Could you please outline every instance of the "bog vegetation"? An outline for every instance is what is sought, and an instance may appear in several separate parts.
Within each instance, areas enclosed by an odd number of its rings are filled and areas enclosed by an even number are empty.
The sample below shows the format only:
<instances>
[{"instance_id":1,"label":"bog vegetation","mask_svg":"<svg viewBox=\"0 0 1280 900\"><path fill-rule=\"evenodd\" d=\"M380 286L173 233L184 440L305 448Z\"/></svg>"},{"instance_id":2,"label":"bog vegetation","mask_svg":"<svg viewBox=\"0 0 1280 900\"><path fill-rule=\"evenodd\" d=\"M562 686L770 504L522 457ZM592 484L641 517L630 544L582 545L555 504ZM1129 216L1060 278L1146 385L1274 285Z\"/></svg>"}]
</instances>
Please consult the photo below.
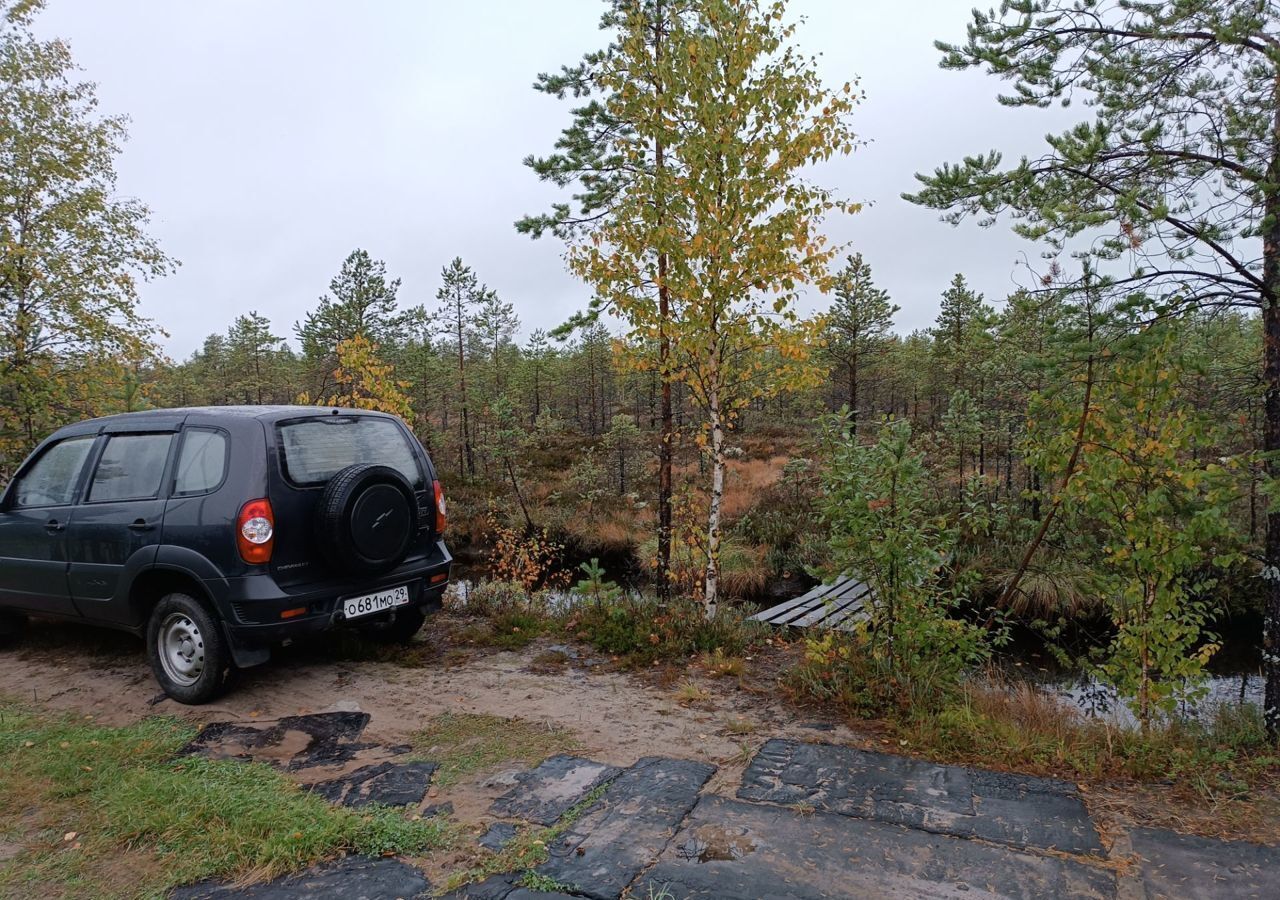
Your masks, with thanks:
<instances>
[{"instance_id":1,"label":"bog vegetation","mask_svg":"<svg viewBox=\"0 0 1280 900\"><path fill-rule=\"evenodd\" d=\"M554 148L531 147L530 173L563 189L563 201L514 224L530 237L559 243L596 300L556 331L524 330L515 306L462 259L443 260L435 298L409 297L374 249L352 248L311 310L291 324L244 311L185 361L161 355L158 326L137 314L138 285L175 265L146 234L146 208L117 198L114 167L125 124L100 116L63 43L36 39L28 28L39 3L0 0L0 475L7 479L35 443L56 426L87 416L155 406L290 403L361 406L403 415L429 449L449 486L455 554L498 582L472 594L507 636L538 631L544 589L573 590L566 628L604 651L647 662L661 654L740 654L755 638L740 625L744 609L837 573L858 573L878 599L856 630L812 635L791 684L854 714L906 716L914 727L955 735L974 725L974 677L1016 632L1033 631L1124 697L1143 733L1173 723L1181 702L1197 697L1226 621L1263 622L1266 708L1240 720L1280 731L1280 521L1274 500L1280 400L1280 15L1264 0L1186 0L1146 3L1009 0L998 14L974 14L965 42L939 45L945 67L984 69L1007 83L1012 107L1080 100L1080 125L1049 139L1041 157L1007 164L996 148L924 175L908 201L991 224L1006 220L1044 253L1010 296L982 297L959 272L932 297L889 297L855 248L833 245L822 228L830 217L865 213L821 179L821 162L856 150L857 82L823 85L785 3L750 0L609 0L600 47L535 84L566 127ZM908 334L894 328L900 303L939 303L935 326ZM800 293L827 297L821 315L801 316Z\"/></svg>"}]
</instances>

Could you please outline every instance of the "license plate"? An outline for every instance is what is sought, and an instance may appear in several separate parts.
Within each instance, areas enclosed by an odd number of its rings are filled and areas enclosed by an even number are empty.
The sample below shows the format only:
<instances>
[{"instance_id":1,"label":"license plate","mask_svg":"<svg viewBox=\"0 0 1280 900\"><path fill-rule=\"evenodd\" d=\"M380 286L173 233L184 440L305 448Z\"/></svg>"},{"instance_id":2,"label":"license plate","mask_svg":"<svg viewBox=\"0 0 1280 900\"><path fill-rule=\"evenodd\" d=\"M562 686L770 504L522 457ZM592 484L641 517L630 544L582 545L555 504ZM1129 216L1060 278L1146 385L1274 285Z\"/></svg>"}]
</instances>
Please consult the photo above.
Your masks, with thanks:
<instances>
[{"instance_id":1,"label":"license plate","mask_svg":"<svg viewBox=\"0 0 1280 900\"><path fill-rule=\"evenodd\" d=\"M409 590L407 586L399 586L387 590L367 595L343 600L345 618L350 619L373 614L410 603Z\"/></svg>"}]
</instances>

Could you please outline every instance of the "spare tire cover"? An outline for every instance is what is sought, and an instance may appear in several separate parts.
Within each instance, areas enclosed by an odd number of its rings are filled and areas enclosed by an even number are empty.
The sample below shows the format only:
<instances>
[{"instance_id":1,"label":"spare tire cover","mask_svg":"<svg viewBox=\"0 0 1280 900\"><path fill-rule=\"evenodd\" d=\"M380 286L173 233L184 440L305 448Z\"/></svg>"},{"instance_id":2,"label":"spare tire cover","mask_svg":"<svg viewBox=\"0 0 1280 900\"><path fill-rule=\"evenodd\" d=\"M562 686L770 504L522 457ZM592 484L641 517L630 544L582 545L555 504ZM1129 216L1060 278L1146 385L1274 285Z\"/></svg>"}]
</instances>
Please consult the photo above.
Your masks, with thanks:
<instances>
[{"instance_id":1,"label":"spare tire cover","mask_svg":"<svg viewBox=\"0 0 1280 900\"><path fill-rule=\"evenodd\" d=\"M412 488L402 474L390 467L370 464L356 464L339 471L328 482L317 508L317 538L322 559L338 570L355 574L379 572L392 568L404 559L418 531L418 504Z\"/></svg>"}]
</instances>

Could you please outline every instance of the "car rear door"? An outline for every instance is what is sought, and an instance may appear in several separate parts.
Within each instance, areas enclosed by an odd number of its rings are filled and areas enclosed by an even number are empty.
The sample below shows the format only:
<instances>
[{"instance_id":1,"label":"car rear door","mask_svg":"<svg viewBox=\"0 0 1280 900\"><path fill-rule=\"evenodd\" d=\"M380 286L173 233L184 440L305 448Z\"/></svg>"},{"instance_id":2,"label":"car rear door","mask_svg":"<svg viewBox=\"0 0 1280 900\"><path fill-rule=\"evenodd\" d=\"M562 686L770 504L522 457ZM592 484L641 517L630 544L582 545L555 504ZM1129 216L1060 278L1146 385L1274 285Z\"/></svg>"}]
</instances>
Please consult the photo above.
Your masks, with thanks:
<instances>
[{"instance_id":1,"label":"car rear door","mask_svg":"<svg viewBox=\"0 0 1280 900\"><path fill-rule=\"evenodd\" d=\"M94 620L131 624L127 592L133 574L153 564L160 539L168 472L179 422L166 429L166 424L148 420L146 430L119 429L105 434L80 502L75 508L66 532L70 593L81 615Z\"/></svg>"},{"instance_id":2,"label":"car rear door","mask_svg":"<svg viewBox=\"0 0 1280 900\"><path fill-rule=\"evenodd\" d=\"M74 500L96 440L94 434L65 438L45 448L22 469L5 496L5 506L0 512L0 601L4 606L39 613L74 615L75 609L69 592L66 547L66 529L72 513Z\"/></svg>"},{"instance_id":3,"label":"car rear door","mask_svg":"<svg viewBox=\"0 0 1280 900\"><path fill-rule=\"evenodd\" d=\"M419 529L404 563L420 562L434 549L430 539L434 518L434 501L430 469L416 439L400 421L387 415L346 412L342 414L320 414L277 421L274 436L279 464L272 476L271 496L277 522L271 566L275 581L288 591L323 582L349 588L345 581L359 583L360 579L336 578L332 569L317 550L312 527L289 527L294 523L311 523L315 515L315 506L331 476L356 462L389 466L402 474L412 487L419 506Z\"/></svg>"}]
</instances>

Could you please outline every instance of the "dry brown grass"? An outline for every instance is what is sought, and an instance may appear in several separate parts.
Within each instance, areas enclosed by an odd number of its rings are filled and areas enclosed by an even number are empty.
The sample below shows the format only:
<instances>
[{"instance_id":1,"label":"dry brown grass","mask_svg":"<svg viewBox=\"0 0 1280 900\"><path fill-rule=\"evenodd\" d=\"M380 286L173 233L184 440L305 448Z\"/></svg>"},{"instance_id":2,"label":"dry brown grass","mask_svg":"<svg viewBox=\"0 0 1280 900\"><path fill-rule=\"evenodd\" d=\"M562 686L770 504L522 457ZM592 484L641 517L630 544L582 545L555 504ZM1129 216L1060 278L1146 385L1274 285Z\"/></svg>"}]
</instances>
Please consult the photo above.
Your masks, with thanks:
<instances>
[{"instance_id":1,"label":"dry brown grass","mask_svg":"<svg viewBox=\"0 0 1280 900\"><path fill-rule=\"evenodd\" d=\"M981 714L999 718L1015 725L1021 729L1062 738L1079 727L1083 720L1080 711L1064 699L1052 695L1029 684L1019 682L1007 685L985 682L969 686L968 695L975 709Z\"/></svg>"},{"instance_id":2,"label":"dry brown grass","mask_svg":"<svg viewBox=\"0 0 1280 900\"><path fill-rule=\"evenodd\" d=\"M723 548L721 558L721 588L726 596L733 598L751 598L761 596L768 588L772 573L766 561L767 547L750 547L734 542L726 542Z\"/></svg>"},{"instance_id":3,"label":"dry brown grass","mask_svg":"<svg viewBox=\"0 0 1280 900\"><path fill-rule=\"evenodd\" d=\"M758 501L760 493L777 482L785 465L792 457L774 452L769 456L761 458L728 459L726 466L725 490L722 500L722 513L727 521L739 518L751 509ZM691 485L705 504L707 478L702 476L696 463L676 467L675 473L679 479Z\"/></svg>"},{"instance_id":4,"label":"dry brown grass","mask_svg":"<svg viewBox=\"0 0 1280 900\"><path fill-rule=\"evenodd\" d=\"M722 510L726 519L733 520L745 515L755 505L763 491L776 483L790 457L785 455L774 455L766 459L730 460L726 477L726 487Z\"/></svg>"},{"instance_id":5,"label":"dry brown grass","mask_svg":"<svg viewBox=\"0 0 1280 900\"><path fill-rule=\"evenodd\" d=\"M711 699L711 693L691 680L685 680L680 684L675 693L676 702L684 706L703 706L709 703Z\"/></svg>"},{"instance_id":6,"label":"dry brown grass","mask_svg":"<svg viewBox=\"0 0 1280 900\"><path fill-rule=\"evenodd\" d=\"M567 524L567 530L581 541L584 546L619 550L634 549L653 531L653 515L648 509L638 510L631 508L610 507L594 511L591 516L573 516Z\"/></svg>"}]
</instances>

